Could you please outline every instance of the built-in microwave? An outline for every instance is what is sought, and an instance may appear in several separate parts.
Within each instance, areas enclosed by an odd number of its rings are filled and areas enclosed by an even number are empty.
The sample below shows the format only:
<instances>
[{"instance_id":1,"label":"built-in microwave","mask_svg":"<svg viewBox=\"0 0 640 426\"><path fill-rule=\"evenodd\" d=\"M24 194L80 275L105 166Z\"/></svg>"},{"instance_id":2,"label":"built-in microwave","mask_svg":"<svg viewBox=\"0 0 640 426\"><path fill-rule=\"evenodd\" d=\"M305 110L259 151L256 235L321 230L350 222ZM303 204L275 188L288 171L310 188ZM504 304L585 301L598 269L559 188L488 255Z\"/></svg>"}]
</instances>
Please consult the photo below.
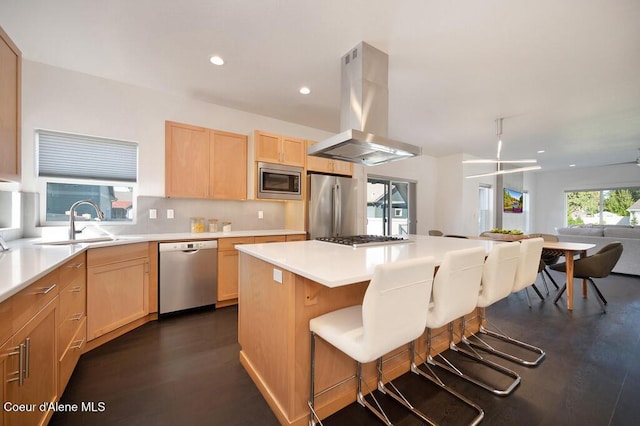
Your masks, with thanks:
<instances>
[{"instance_id":1,"label":"built-in microwave","mask_svg":"<svg viewBox=\"0 0 640 426\"><path fill-rule=\"evenodd\" d=\"M302 186L303 168L299 167L275 164L262 162L258 162L258 180L257 199L264 199L302 200Z\"/></svg>"}]
</instances>

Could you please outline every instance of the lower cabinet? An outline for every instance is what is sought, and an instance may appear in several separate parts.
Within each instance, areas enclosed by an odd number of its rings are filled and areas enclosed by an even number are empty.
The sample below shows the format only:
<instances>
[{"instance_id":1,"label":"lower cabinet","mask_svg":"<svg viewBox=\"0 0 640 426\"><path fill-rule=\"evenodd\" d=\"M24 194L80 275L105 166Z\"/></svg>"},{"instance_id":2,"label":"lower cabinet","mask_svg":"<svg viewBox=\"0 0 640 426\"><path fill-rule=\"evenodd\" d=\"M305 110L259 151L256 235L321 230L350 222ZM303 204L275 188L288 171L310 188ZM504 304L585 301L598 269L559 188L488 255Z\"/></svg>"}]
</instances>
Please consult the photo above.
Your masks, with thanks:
<instances>
[{"instance_id":1,"label":"lower cabinet","mask_svg":"<svg viewBox=\"0 0 640 426\"><path fill-rule=\"evenodd\" d=\"M58 394L62 395L73 370L86 343L86 275L87 271L86 262L86 253L82 253L66 263L59 268L61 290L59 294L58 337L58 348L57 352L58 362Z\"/></svg>"},{"instance_id":2,"label":"lower cabinet","mask_svg":"<svg viewBox=\"0 0 640 426\"><path fill-rule=\"evenodd\" d=\"M39 409L41 404L55 402L58 397L56 339L56 318L58 301L55 297L1 348L2 358L2 370L4 394L2 395L3 407L1 414L0 426L46 425L53 411Z\"/></svg>"},{"instance_id":3,"label":"lower cabinet","mask_svg":"<svg viewBox=\"0 0 640 426\"><path fill-rule=\"evenodd\" d=\"M294 235L278 235L247 237L224 238L218 239L218 302L217 306L225 306L237 303L238 291L238 260L239 256L235 246L240 244L267 243L293 241L306 240L306 234L296 234Z\"/></svg>"},{"instance_id":4,"label":"lower cabinet","mask_svg":"<svg viewBox=\"0 0 640 426\"><path fill-rule=\"evenodd\" d=\"M83 351L86 344L86 316L81 322L78 328L68 344L58 362L58 393L61 397L64 391L64 390Z\"/></svg>"},{"instance_id":5,"label":"lower cabinet","mask_svg":"<svg viewBox=\"0 0 640 426\"><path fill-rule=\"evenodd\" d=\"M87 340L89 341L145 316L149 313L149 270L148 243L140 243L121 246L117 246L93 249L88 250L87 265Z\"/></svg>"},{"instance_id":6,"label":"lower cabinet","mask_svg":"<svg viewBox=\"0 0 640 426\"><path fill-rule=\"evenodd\" d=\"M233 238L223 238L218 240L218 304L223 306L235 303L238 296L238 253L234 246L241 244L250 244L254 243L254 237L237 237Z\"/></svg>"}]
</instances>

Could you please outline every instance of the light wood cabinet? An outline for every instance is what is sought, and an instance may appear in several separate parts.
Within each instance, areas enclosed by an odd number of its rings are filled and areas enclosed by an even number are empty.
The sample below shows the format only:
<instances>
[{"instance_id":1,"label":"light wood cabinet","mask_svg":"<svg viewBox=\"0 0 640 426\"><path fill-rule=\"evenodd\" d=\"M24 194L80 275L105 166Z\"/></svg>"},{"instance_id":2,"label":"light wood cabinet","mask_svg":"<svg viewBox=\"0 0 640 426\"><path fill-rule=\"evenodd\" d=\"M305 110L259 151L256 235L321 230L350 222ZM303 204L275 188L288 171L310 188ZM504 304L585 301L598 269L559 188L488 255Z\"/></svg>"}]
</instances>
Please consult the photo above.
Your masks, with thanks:
<instances>
[{"instance_id":1,"label":"light wood cabinet","mask_svg":"<svg viewBox=\"0 0 640 426\"><path fill-rule=\"evenodd\" d=\"M236 302L238 295L238 253L234 246L241 244L251 244L255 241L254 237L237 237L235 238L223 238L218 240L218 306L225 306Z\"/></svg>"},{"instance_id":2,"label":"light wood cabinet","mask_svg":"<svg viewBox=\"0 0 640 426\"><path fill-rule=\"evenodd\" d=\"M2 348L3 367L2 371L4 391L3 400L15 404L23 404L32 409L22 412L2 409L3 425L11 426L28 425L42 425L47 423L53 411L42 411L38 408L40 404L56 402L58 396L56 342L56 317L58 301L55 297L48 304L24 325Z\"/></svg>"},{"instance_id":3,"label":"light wood cabinet","mask_svg":"<svg viewBox=\"0 0 640 426\"><path fill-rule=\"evenodd\" d=\"M168 121L165 124L165 192L167 197L173 197L246 200L247 154L247 136Z\"/></svg>"},{"instance_id":4,"label":"light wood cabinet","mask_svg":"<svg viewBox=\"0 0 640 426\"><path fill-rule=\"evenodd\" d=\"M306 234L294 234L292 235L288 235L286 236L286 240L287 242L298 241L305 241L306 239Z\"/></svg>"},{"instance_id":5,"label":"light wood cabinet","mask_svg":"<svg viewBox=\"0 0 640 426\"><path fill-rule=\"evenodd\" d=\"M149 313L149 270L148 243L126 245L92 249L87 252L87 337L89 341L145 316Z\"/></svg>"},{"instance_id":6,"label":"light wood cabinet","mask_svg":"<svg viewBox=\"0 0 640 426\"><path fill-rule=\"evenodd\" d=\"M289 165L294 166L304 167L306 163L306 144L304 140L276 134L273 134L261 131L255 131L254 135L255 157L255 161Z\"/></svg>"},{"instance_id":7,"label":"light wood cabinet","mask_svg":"<svg viewBox=\"0 0 640 426\"><path fill-rule=\"evenodd\" d=\"M0 179L19 181L21 165L20 155L21 151L21 139L20 135L21 123L21 52L4 31L0 27Z\"/></svg>"},{"instance_id":8,"label":"light wood cabinet","mask_svg":"<svg viewBox=\"0 0 640 426\"><path fill-rule=\"evenodd\" d=\"M272 235L268 236L258 236L254 237L254 241L256 244L261 243L285 242L286 240L286 236L284 235Z\"/></svg>"},{"instance_id":9,"label":"light wood cabinet","mask_svg":"<svg viewBox=\"0 0 640 426\"><path fill-rule=\"evenodd\" d=\"M0 400L18 404L36 404L35 411L25 412L0 411L0 426L9 425L27 425L46 424L51 413L41 412L36 408L40 403L56 401L58 393L56 362L56 337L59 282L59 270L55 269L0 304Z\"/></svg>"},{"instance_id":10,"label":"light wood cabinet","mask_svg":"<svg viewBox=\"0 0 640 426\"><path fill-rule=\"evenodd\" d=\"M247 136L214 130L210 130L209 134L210 146L210 163L211 167L210 174L210 198L219 199L245 200L247 196Z\"/></svg>"},{"instance_id":11,"label":"light wood cabinet","mask_svg":"<svg viewBox=\"0 0 640 426\"><path fill-rule=\"evenodd\" d=\"M218 302L217 306L225 306L237 303L238 291L238 262L239 256L238 252L235 248L236 245L245 244L296 241L301 237L301 241L307 238L303 233L299 235L276 235L249 237L223 238L218 240Z\"/></svg>"},{"instance_id":12,"label":"light wood cabinet","mask_svg":"<svg viewBox=\"0 0 640 426\"><path fill-rule=\"evenodd\" d=\"M307 170L315 172L335 174L349 176L353 176L353 164L348 162L320 157L314 156L307 156ZM306 141L308 147L316 143L316 141Z\"/></svg>"},{"instance_id":13,"label":"light wood cabinet","mask_svg":"<svg viewBox=\"0 0 640 426\"><path fill-rule=\"evenodd\" d=\"M58 393L62 394L86 342L86 287L86 253L82 253L67 262L59 268L60 282L58 325L58 348L57 352L58 366ZM83 336L80 341L78 336Z\"/></svg>"},{"instance_id":14,"label":"light wood cabinet","mask_svg":"<svg viewBox=\"0 0 640 426\"><path fill-rule=\"evenodd\" d=\"M166 121L165 126L165 192L167 197L208 198L209 192L209 166L210 162L209 149L209 129Z\"/></svg>"}]
</instances>

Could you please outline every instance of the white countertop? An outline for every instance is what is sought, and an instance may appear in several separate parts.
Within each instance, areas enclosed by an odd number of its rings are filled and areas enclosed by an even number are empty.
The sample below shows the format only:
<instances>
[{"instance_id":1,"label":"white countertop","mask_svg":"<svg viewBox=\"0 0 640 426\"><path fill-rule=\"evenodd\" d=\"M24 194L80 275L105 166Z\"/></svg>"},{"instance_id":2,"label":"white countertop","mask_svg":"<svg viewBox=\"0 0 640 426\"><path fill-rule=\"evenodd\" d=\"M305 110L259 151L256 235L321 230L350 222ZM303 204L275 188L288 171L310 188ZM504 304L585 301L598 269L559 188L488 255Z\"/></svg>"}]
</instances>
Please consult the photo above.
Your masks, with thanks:
<instances>
[{"instance_id":1,"label":"white countertop","mask_svg":"<svg viewBox=\"0 0 640 426\"><path fill-rule=\"evenodd\" d=\"M487 254L498 241L422 236L411 235L411 242L355 248L338 244L312 240L299 242L241 245L237 246L237 250L329 287L336 287L371 280L376 265L411 258L433 256L437 265L441 263L444 252L471 247L484 247Z\"/></svg>"},{"instance_id":2,"label":"white countertop","mask_svg":"<svg viewBox=\"0 0 640 426\"><path fill-rule=\"evenodd\" d=\"M0 252L0 303L61 265L74 256L90 248L103 247L141 242L207 239L215 239L236 237L304 234L304 232L282 229L278 230L255 230L209 233L175 233L128 235L114 235L117 240L91 243L82 242L66 245L38 245L33 243L42 243L43 239L24 239L7 242L11 250L4 252Z\"/></svg>"}]
</instances>

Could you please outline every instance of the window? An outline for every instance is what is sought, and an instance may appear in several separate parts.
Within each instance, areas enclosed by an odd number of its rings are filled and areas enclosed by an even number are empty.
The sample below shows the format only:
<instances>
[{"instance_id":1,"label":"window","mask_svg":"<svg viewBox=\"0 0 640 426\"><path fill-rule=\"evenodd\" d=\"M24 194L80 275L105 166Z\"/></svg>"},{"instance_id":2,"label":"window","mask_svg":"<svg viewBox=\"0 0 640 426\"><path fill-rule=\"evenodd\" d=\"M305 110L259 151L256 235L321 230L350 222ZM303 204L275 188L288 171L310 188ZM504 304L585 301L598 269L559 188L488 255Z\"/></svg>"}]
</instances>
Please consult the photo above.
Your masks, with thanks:
<instances>
[{"instance_id":1,"label":"window","mask_svg":"<svg viewBox=\"0 0 640 426\"><path fill-rule=\"evenodd\" d=\"M566 225L598 224L607 225L619 224L635 226L639 224L640 214L640 187L579 191L569 191L565 192Z\"/></svg>"},{"instance_id":2,"label":"window","mask_svg":"<svg viewBox=\"0 0 640 426\"><path fill-rule=\"evenodd\" d=\"M37 156L37 169L42 191L41 223L52 223L67 222L70 205L81 200L90 200L97 204L105 215L104 221L124 223L133 222L134 212L134 196L137 178L137 144L132 142L40 130L36 134ZM76 211L76 220L95 220L97 215L93 208L87 205L81 205Z\"/></svg>"},{"instance_id":3,"label":"window","mask_svg":"<svg viewBox=\"0 0 640 426\"><path fill-rule=\"evenodd\" d=\"M478 224L478 234L482 234L480 233L491 230L493 227L493 219L492 214L493 210L492 195L492 190L490 185L481 184L479 187L479 200L478 207L479 205Z\"/></svg>"}]
</instances>

